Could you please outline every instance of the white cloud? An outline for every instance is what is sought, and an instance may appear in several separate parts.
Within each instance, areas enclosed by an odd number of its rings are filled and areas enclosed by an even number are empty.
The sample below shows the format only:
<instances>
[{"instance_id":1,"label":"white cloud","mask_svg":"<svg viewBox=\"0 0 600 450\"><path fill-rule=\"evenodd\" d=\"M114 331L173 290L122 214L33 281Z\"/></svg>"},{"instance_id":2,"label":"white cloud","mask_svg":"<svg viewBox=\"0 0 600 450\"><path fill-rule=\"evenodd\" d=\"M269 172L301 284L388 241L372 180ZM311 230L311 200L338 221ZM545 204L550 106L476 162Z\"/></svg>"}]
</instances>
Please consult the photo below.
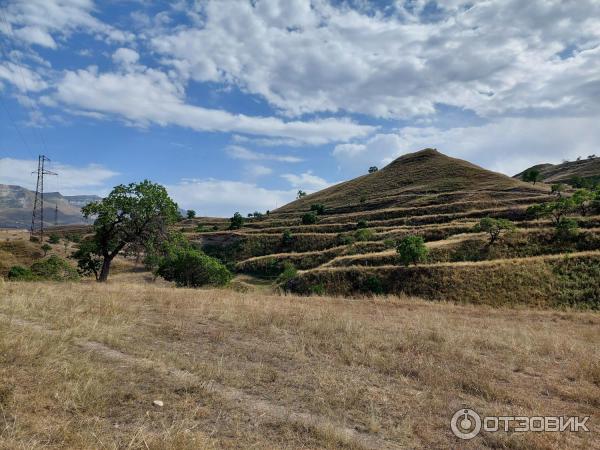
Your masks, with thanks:
<instances>
[{"instance_id":1,"label":"white cloud","mask_svg":"<svg viewBox=\"0 0 600 450\"><path fill-rule=\"evenodd\" d=\"M326 188L332 184L328 182L324 179L320 177L313 174L311 170L298 175L289 173L287 174L282 174L281 177L288 181L293 187L301 189L307 191L314 191Z\"/></svg>"},{"instance_id":2,"label":"white cloud","mask_svg":"<svg viewBox=\"0 0 600 450\"><path fill-rule=\"evenodd\" d=\"M246 134L288 138L309 144L321 144L364 136L370 133L374 128L370 126L360 125L346 119L320 119L309 121L286 121L273 117L258 117L230 113L224 110L210 109L185 103L184 90L182 85L161 71L140 66L135 71L99 73L95 67L76 71L67 71L58 85L54 98L67 106L89 112L116 114L133 123L144 126L152 124L164 125L177 125L199 131L233 132Z\"/></svg>"},{"instance_id":3,"label":"white cloud","mask_svg":"<svg viewBox=\"0 0 600 450\"><path fill-rule=\"evenodd\" d=\"M48 86L46 82L35 72L29 68L21 64L17 64L12 62L4 61L0 66L0 80L3 79L11 83L22 93L30 91L40 91L46 89Z\"/></svg>"},{"instance_id":4,"label":"white cloud","mask_svg":"<svg viewBox=\"0 0 600 450\"><path fill-rule=\"evenodd\" d=\"M262 165L256 164L252 164L247 166L246 167L246 173L249 177L254 179L257 178L271 174L274 171L270 168Z\"/></svg>"},{"instance_id":5,"label":"white cloud","mask_svg":"<svg viewBox=\"0 0 600 450\"><path fill-rule=\"evenodd\" d=\"M59 174L58 177L47 175L45 189L48 192L57 190L66 195L91 193L98 194L106 191L106 182L119 174L98 164L90 164L86 166L78 167L60 163L51 162L46 168ZM17 185L31 189L35 189L36 177L31 173L37 171L38 161L8 158L0 158L0 178L3 184L10 184Z\"/></svg>"},{"instance_id":6,"label":"white cloud","mask_svg":"<svg viewBox=\"0 0 600 450\"><path fill-rule=\"evenodd\" d=\"M195 209L198 215L207 216L216 216L231 217L235 211L244 214L257 211L273 210L293 200L296 194L296 190L272 190L257 186L255 183L225 180L207 179L205 180L183 180L176 184L167 186L169 194L178 202L179 206L185 209Z\"/></svg>"},{"instance_id":7,"label":"white cloud","mask_svg":"<svg viewBox=\"0 0 600 450\"><path fill-rule=\"evenodd\" d=\"M593 0L566 2L542 0L502 0L437 2L436 21L427 16L425 5L433 2L396 2L397 11L383 15L373 4L356 2L376 11L370 15L348 7L344 1L338 8L324 1L263 0L256 2L240 1L225 9L219 1L196 2L202 20L191 26L171 29L153 38L152 45L164 60L186 77L199 81L223 82L262 96L272 105L290 115L324 111L348 111L383 117L411 117L433 113L440 103L473 110L485 116L573 111L580 113L598 112L600 57L600 2Z\"/></svg>"},{"instance_id":8,"label":"white cloud","mask_svg":"<svg viewBox=\"0 0 600 450\"><path fill-rule=\"evenodd\" d=\"M551 118L515 118L503 119L481 126L459 127L444 130L431 127L420 128L408 127L400 130L396 133L378 134L362 143L337 145L332 153L342 168L352 171L363 172L371 165L383 165L403 154L431 147L436 148L443 153L471 161L481 165L486 168L504 173L511 176L534 164L543 163L559 163L563 158L570 159L596 152L600 138L600 117L584 118Z\"/></svg>"},{"instance_id":9,"label":"white cloud","mask_svg":"<svg viewBox=\"0 0 600 450\"><path fill-rule=\"evenodd\" d=\"M236 145L230 145L226 150L229 156L234 159L257 161L260 160L266 160L282 162L295 163L303 161L302 159L294 156L287 155L283 155L269 154L258 152L252 151L244 147Z\"/></svg>"},{"instance_id":10,"label":"white cloud","mask_svg":"<svg viewBox=\"0 0 600 450\"><path fill-rule=\"evenodd\" d=\"M130 67L134 65L138 62L139 58L139 54L134 50L127 48L119 48L113 53L112 58L115 63L125 67Z\"/></svg>"},{"instance_id":11,"label":"white cloud","mask_svg":"<svg viewBox=\"0 0 600 450\"><path fill-rule=\"evenodd\" d=\"M122 31L95 18L92 14L95 8L94 0L29 0L25 1L15 0L9 2L4 11L4 16L9 24L9 27L0 28L1 32L30 44L34 44L53 49L57 48L57 42L53 35L61 37L68 37L73 33L79 31L94 35L111 42L120 42L131 41L135 36L131 33Z\"/></svg>"}]
</instances>

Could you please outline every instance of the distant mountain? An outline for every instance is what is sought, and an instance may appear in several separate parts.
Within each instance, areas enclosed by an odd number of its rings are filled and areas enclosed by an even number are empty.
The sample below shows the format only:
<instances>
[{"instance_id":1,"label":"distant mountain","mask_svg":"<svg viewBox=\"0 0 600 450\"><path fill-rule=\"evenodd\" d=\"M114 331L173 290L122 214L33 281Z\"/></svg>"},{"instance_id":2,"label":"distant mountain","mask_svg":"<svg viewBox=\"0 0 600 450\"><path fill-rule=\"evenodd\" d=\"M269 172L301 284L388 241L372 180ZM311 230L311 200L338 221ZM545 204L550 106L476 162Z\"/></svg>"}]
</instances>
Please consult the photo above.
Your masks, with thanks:
<instances>
[{"instance_id":1,"label":"distant mountain","mask_svg":"<svg viewBox=\"0 0 600 450\"><path fill-rule=\"evenodd\" d=\"M596 182L600 182L600 157L595 157L569 162L565 162L561 164L541 164L530 167L528 170L534 169L539 171L545 183L556 183L560 182L570 184L574 184L574 179L581 178ZM521 179L525 171L515 175L514 178Z\"/></svg>"},{"instance_id":2,"label":"distant mountain","mask_svg":"<svg viewBox=\"0 0 600 450\"><path fill-rule=\"evenodd\" d=\"M401 156L380 170L330 187L292 202L274 211L276 213L291 213L308 210L312 204L324 204L330 212L342 212L346 209L356 212L360 211L403 206L418 206L422 204L445 203L451 195L453 201L488 201L496 199L498 195L529 196L539 195L544 188L531 185L498 173L487 170L466 161L447 156L434 149L426 149Z\"/></svg>"},{"instance_id":3,"label":"distant mountain","mask_svg":"<svg viewBox=\"0 0 600 450\"><path fill-rule=\"evenodd\" d=\"M0 228L29 228L31 224L31 217L35 196L35 192L27 189L20 186L0 184ZM46 226L51 226L55 224L55 211L57 207L56 222L59 225L68 225L85 223L80 210L82 206L92 201L101 199L101 197L94 195L85 195L65 196L57 192L44 193L44 222Z\"/></svg>"}]
</instances>

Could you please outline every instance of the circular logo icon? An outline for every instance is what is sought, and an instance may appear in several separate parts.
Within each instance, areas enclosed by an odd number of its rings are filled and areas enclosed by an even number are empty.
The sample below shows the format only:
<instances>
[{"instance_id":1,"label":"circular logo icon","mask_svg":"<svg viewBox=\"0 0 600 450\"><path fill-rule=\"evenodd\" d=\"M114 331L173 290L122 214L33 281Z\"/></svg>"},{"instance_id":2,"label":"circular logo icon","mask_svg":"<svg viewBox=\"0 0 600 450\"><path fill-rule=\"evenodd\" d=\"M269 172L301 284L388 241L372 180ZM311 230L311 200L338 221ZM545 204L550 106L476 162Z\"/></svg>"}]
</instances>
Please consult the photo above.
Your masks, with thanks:
<instances>
[{"instance_id":1,"label":"circular logo icon","mask_svg":"<svg viewBox=\"0 0 600 450\"><path fill-rule=\"evenodd\" d=\"M454 415L451 420L451 428L454 435L461 439L468 440L473 438L478 435L481 429L481 418L478 413L471 409L459 409Z\"/></svg>"}]
</instances>

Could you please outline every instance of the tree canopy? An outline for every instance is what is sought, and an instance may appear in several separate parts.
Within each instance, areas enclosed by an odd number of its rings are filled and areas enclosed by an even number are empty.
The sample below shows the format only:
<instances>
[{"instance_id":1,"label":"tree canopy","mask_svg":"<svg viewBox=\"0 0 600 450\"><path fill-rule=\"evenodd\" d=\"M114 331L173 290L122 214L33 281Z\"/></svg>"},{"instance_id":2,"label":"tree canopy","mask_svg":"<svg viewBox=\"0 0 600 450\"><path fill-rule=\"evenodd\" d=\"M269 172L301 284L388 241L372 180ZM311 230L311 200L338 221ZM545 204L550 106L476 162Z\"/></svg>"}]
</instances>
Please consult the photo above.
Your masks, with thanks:
<instances>
[{"instance_id":1,"label":"tree canopy","mask_svg":"<svg viewBox=\"0 0 600 450\"><path fill-rule=\"evenodd\" d=\"M95 218L94 225L95 234L91 243L86 247L87 253L78 255L89 263L93 261L92 254L100 257L102 261L97 281L107 281L112 261L127 245L144 245L152 239L156 240L167 235L168 231L167 227L176 221L179 215L177 204L171 199L163 186L144 179L142 182L116 186L106 198L88 204L81 209L85 218Z\"/></svg>"}]
</instances>

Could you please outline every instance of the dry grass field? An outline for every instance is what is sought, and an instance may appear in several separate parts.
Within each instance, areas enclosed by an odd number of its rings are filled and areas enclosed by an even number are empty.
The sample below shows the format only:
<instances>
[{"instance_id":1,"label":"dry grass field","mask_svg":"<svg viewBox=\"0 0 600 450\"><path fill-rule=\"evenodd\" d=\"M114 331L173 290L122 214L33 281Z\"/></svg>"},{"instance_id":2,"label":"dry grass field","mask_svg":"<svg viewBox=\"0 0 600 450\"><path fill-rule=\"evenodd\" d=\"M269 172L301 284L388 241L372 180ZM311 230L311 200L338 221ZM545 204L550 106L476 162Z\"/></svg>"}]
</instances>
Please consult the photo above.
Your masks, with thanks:
<instances>
[{"instance_id":1,"label":"dry grass field","mask_svg":"<svg viewBox=\"0 0 600 450\"><path fill-rule=\"evenodd\" d=\"M301 297L216 290L175 289L167 285L144 283L133 274L125 274L104 285L89 282L71 284L0 282L0 449L56 448L93 449L304 448L445 448L576 449L600 448L600 313L592 312L496 308L425 301L413 298L384 297L352 300L327 297ZM590 433L483 433L472 441L460 441L451 434L449 422L454 412L465 404L486 415L590 415Z\"/></svg>"}]
</instances>

